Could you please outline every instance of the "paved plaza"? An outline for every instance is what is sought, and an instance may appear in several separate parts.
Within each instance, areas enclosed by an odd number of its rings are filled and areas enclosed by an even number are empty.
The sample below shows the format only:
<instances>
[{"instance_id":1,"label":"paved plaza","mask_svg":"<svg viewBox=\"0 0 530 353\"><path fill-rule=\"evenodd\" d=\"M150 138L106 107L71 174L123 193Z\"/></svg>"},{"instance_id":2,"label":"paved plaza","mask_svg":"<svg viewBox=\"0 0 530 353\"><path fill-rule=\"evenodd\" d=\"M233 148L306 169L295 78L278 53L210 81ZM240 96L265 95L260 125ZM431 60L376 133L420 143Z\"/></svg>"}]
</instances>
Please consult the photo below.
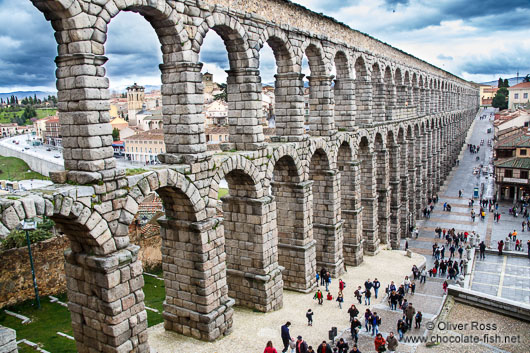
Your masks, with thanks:
<instances>
[{"instance_id":1,"label":"paved plaza","mask_svg":"<svg viewBox=\"0 0 530 353\"><path fill-rule=\"evenodd\" d=\"M284 290L284 304L282 309L268 313L260 313L237 307L234 312L233 333L214 342L205 342L164 330L162 323L149 329L149 343L158 353L175 352L175 347L179 347L180 352L206 353L217 352L229 353L238 352L262 352L268 340L272 340L276 348L281 350L280 327L287 321L291 321L291 337L302 335L307 342L315 348L324 340L328 340L328 331L333 326L337 327L339 333L349 338L349 317L347 311L351 304L358 303L353 294L358 285L362 286L365 280L377 277L381 284L379 299L373 300L371 306L357 305L360 320L364 325L364 318L360 319L367 307L378 312L382 318L381 331L386 332L394 329L400 314L389 310L385 300L383 304L384 289L390 282L401 283L406 275L410 275L413 264L420 265L426 261L423 256L414 254L412 258L407 257L403 251L390 251L384 250L375 256L366 256L364 262L358 267L347 267L347 272L341 277L347 284L344 294L345 301L341 310L335 300L338 291L338 280L334 279L330 288L334 301L325 300L321 307L313 298L315 291L305 294ZM425 321L440 308L443 293L441 282L428 280L427 284L418 287L416 296L408 295L407 298L425 312ZM373 347L373 337L364 333L364 328L359 341L361 347ZM305 313L310 307L314 312L314 326L308 328ZM362 348L361 351L370 351ZM319 288L324 291L324 286Z\"/></svg>"}]
</instances>

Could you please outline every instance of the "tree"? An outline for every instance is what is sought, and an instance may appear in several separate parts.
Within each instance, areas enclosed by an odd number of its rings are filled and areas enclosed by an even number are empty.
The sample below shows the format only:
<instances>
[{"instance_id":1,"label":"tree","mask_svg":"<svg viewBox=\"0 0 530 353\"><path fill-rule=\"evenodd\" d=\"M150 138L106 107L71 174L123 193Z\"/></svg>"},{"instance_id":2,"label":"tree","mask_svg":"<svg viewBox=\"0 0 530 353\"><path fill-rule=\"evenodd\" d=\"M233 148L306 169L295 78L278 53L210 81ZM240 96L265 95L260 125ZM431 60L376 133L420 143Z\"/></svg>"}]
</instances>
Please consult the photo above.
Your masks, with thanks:
<instances>
[{"instance_id":1,"label":"tree","mask_svg":"<svg viewBox=\"0 0 530 353\"><path fill-rule=\"evenodd\" d=\"M507 87L506 88L510 87L508 79L504 79L504 83L503 87Z\"/></svg>"},{"instance_id":2,"label":"tree","mask_svg":"<svg viewBox=\"0 0 530 353\"><path fill-rule=\"evenodd\" d=\"M499 88L504 87L504 82L502 78L500 78L498 79L498 83L497 87Z\"/></svg>"},{"instance_id":3,"label":"tree","mask_svg":"<svg viewBox=\"0 0 530 353\"><path fill-rule=\"evenodd\" d=\"M221 89L221 93L214 95L214 100L221 100L227 102L227 85L226 83L222 83L219 85Z\"/></svg>"},{"instance_id":4,"label":"tree","mask_svg":"<svg viewBox=\"0 0 530 353\"><path fill-rule=\"evenodd\" d=\"M119 141L120 137L120 131L116 128L114 128L112 132L113 141Z\"/></svg>"},{"instance_id":5,"label":"tree","mask_svg":"<svg viewBox=\"0 0 530 353\"><path fill-rule=\"evenodd\" d=\"M524 77L522 82L530 82L530 74L528 74Z\"/></svg>"},{"instance_id":6,"label":"tree","mask_svg":"<svg viewBox=\"0 0 530 353\"><path fill-rule=\"evenodd\" d=\"M508 101L507 99L508 95L508 91L506 88L502 87L497 92L492 101L492 105L494 108L498 108L501 110L507 109L508 107Z\"/></svg>"}]
</instances>

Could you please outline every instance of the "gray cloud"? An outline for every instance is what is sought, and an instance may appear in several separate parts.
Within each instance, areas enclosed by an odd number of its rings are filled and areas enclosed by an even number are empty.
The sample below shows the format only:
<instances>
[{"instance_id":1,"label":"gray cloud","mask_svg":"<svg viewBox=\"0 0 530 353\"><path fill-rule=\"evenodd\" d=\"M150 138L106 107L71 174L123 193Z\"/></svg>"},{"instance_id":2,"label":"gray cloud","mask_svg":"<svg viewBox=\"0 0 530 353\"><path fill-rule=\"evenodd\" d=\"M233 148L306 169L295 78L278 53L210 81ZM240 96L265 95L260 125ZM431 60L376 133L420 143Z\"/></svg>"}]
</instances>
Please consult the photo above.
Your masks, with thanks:
<instances>
[{"instance_id":1,"label":"gray cloud","mask_svg":"<svg viewBox=\"0 0 530 353\"><path fill-rule=\"evenodd\" d=\"M487 75L504 74L508 73L512 74L518 71L524 76L527 72L530 72L530 63L527 59L530 55L530 48L515 48L515 50L508 52L496 52L495 54L487 56L468 56L460 65L461 71L466 73L473 74Z\"/></svg>"},{"instance_id":2,"label":"gray cloud","mask_svg":"<svg viewBox=\"0 0 530 353\"><path fill-rule=\"evenodd\" d=\"M441 54L437 56L438 59L443 60L452 61L454 58L452 56L448 56L443 54Z\"/></svg>"}]
</instances>

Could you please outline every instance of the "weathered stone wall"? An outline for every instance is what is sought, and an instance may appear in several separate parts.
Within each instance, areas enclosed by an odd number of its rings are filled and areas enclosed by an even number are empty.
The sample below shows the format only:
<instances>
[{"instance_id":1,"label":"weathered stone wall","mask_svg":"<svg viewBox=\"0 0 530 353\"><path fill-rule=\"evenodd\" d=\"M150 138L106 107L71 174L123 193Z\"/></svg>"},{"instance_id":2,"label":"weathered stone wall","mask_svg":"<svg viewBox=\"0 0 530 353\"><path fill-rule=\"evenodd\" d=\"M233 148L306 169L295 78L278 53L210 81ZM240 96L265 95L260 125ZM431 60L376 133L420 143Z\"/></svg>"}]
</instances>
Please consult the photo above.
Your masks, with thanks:
<instances>
[{"instance_id":1,"label":"weathered stone wall","mask_svg":"<svg viewBox=\"0 0 530 353\"><path fill-rule=\"evenodd\" d=\"M0 308L18 303L35 297L32 278L31 269L27 247L12 249L0 252ZM36 277L40 295L54 295L66 292L66 281L64 267L64 252L69 246L69 242L67 237L63 235L58 236L39 243L32 244L32 252L34 260Z\"/></svg>"},{"instance_id":2,"label":"weathered stone wall","mask_svg":"<svg viewBox=\"0 0 530 353\"><path fill-rule=\"evenodd\" d=\"M12 329L4 327L5 326L0 326L0 353L17 353L18 349L16 341L16 331Z\"/></svg>"}]
</instances>

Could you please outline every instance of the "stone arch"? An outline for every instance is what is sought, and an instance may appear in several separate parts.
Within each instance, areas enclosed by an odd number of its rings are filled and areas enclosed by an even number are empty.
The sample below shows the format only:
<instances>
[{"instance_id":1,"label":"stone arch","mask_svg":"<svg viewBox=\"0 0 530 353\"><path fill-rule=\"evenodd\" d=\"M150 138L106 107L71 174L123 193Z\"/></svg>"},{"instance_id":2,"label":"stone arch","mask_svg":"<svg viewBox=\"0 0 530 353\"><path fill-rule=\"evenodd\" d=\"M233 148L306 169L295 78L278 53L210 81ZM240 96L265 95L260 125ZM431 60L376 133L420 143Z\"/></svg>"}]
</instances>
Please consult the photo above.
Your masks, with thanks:
<instances>
[{"instance_id":1,"label":"stone arch","mask_svg":"<svg viewBox=\"0 0 530 353\"><path fill-rule=\"evenodd\" d=\"M355 100L352 93L355 87L354 80L352 77L352 73L351 66L346 53L343 49L340 49L335 52L334 58L334 62L336 70L336 77L334 81L334 86L333 91L335 102L335 121L337 128L346 131L352 131L355 125L354 119L355 105Z\"/></svg>"},{"instance_id":2,"label":"stone arch","mask_svg":"<svg viewBox=\"0 0 530 353\"><path fill-rule=\"evenodd\" d=\"M360 164L361 176L361 204L363 209L362 214L362 231L364 243L363 246L364 253L370 255L375 255L379 249L379 226L377 220L378 205L377 198L375 167L375 155L373 146L368 135L364 134L360 134L358 138L358 147L357 151Z\"/></svg>"},{"instance_id":3,"label":"stone arch","mask_svg":"<svg viewBox=\"0 0 530 353\"><path fill-rule=\"evenodd\" d=\"M263 188L260 179L260 171L252 162L240 155L232 156L223 161L219 166L217 171L213 177L210 187L210 193L209 191L210 198L214 197L217 198L219 187L219 182L227 177L228 174L235 171L231 176L234 177L241 177L244 182L246 194L246 196L254 198L260 198L264 196ZM234 183L237 184L237 180L233 180ZM238 195L230 195L234 197ZM230 187L230 181L229 183L229 189Z\"/></svg>"},{"instance_id":4,"label":"stone arch","mask_svg":"<svg viewBox=\"0 0 530 353\"><path fill-rule=\"evenodd\" d=\"M258 69L259 67L257 58L249 47L249 37L243 25L235 17L222 13L215 12L205 18L199 26L194 38L192 47L194 52L198 55L203 41L209 30L213 30L221 37L225 44L229 60L230 70L233 70L249 68Z\"/></svg>"},{"instance_id":5,"label":"stone arch","mask_svg":"<svg viewBox=\"0 0 530 353\"><path fill-rule=\"evenodd\" d=\"M334 151L327 143L324 139L316 139L312 140L307 153L307 163L306 167L309 168L309 164L317 150L321 150L322 153L324 153L327 163L326 168L331 169L335 167L334 161ZM307 175L309 175L309 169L306 170Z\"/></svg>"},{"instance_id":6,"label":"stone arch","mask_svg":"<svg viewBox=\"0 0 530 353\"><path fill-rule=\"evenodd\" d=\"M383 81L384 79L384 87L386 99L385 104L386 116L386 120L392 120L393 110L396 106L397 103L396 98L396 85L393 78L392 69L390 65L385 66Z\"/></svg>"},{"instance_id":7,"label":"stone arch","mask_svg":"<svg viewBox=\"0 0 530 353\"><path fill-rule=\"evenodd\" d=\"M374 122L381 122L385 120L385 92L383 80L382 68L378 62L374 62L372 66L371 74L372 92L372 118Z\"/></svg>"},{"instance_id":8,"label":"stone arch","mask_svg":"<svg viewBox=\"0 0 530 353\"><path fill-rule=\"evenodd\" d=\"M296 171L296 176L292 182L302 182L306 180L306 177L302 161L295 146L291 144L284 144L274 150L271 158L267 164L265 175L265 177L263 180L263 185L264 189L267 189L272 181L274 176L274 172L276 168L276 165L281 158L288 156L292 161L292 166L290 162L289 171ZM296 168L293 170L290 168L292 167Z\"/></svg>"},{"instance_id":9,"label":"stone arch","mask_svg":"<svg viewBox=\"0 0 530 353\"><path fill-rule=\"evenodd\" d=\"M324 148L315 146L315 148L310 155L308 172L309 174L308 180L312 181L313 207L313 214L312 218L313 230L313 235L316 242L316 264L318 269L324 267L329 271L332 276L338 276L343 273L344 269L343 246L343 236L341 224L340 195L339 181L340 175L333 167L333 156L328 153Z\"/></svg>"},{"instance_id":10,"label":"stone arch","mask_svg":"<svg viewBox=\"0 0 530 353\"><path fill-rule=\"evenodd\" d=\"M367 60L362 53L357 58L354 65L355 77L355 105L356 109L355 114L355 118L356 126L360 126L368 124L371 124L371 112L372 106L371 102L372 98L372 86L370 80L370 74L367 65Z\"/></svg>"},{"instance_id":11,"label":"stone arch","mask_svg":"<svg viewBox=\"0 0 530 353\"><path fill-rule=\"evenodd\" d=\"M334 134L336 130L334 119L334 100L331 88L333 78L330 74L325 61L325 51L320 41L314 40L306 40L301 47L308 60L310 70L309 83L309 133L314 136L329 136ZM303 61L303 54L301 58Z\"/></svg>"},{"instance_id":12,"label":"stone arch","mask_svg":"<svg viewBox=\"0 0 530 353\"><path fill-rule=\"evenodd\" d=\"M284 32L274 27L267 27L261 33L259 44L260 51L266 42L272 50L275 57L277 72L275 76L275 121L276 135L282 137L289 141L301 141L305 132L304 121L304 91L303 76L298 70L298 65L295 53L291 44Z\"/></svg>"}]
</instances>

